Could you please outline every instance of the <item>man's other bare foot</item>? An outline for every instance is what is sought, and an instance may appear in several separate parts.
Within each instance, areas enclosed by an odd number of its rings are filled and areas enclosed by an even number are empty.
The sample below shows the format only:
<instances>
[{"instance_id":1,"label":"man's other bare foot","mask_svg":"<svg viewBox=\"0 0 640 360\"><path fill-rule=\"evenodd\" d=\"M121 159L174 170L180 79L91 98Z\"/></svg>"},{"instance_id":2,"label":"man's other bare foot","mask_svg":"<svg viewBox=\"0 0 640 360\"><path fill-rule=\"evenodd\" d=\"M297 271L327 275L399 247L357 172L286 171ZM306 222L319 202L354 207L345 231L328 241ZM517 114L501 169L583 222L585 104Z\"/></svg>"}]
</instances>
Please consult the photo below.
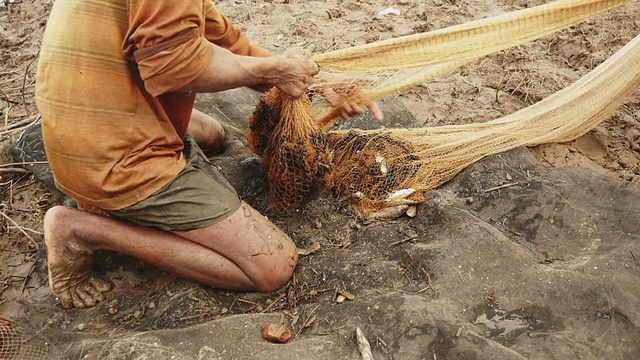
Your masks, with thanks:
<instances>
[{"instance_id":1,"label":"man's other bare foot","mask_svg":"<svg viewBox=\"0 0 640 360\"><path fill-rule=\"evenodd\" d=\"M111 285L99 277L95 276L92 272L95 260L93 250L89 248L76 231L76 224L82 224L85 216L95 216L72 208L59 206L47 210L44 221L44 234L47 251L47 258L50 289L65 308L79 308L92 307L105 298L102 293L111 290Z\"/></svg>"}]
</instances>

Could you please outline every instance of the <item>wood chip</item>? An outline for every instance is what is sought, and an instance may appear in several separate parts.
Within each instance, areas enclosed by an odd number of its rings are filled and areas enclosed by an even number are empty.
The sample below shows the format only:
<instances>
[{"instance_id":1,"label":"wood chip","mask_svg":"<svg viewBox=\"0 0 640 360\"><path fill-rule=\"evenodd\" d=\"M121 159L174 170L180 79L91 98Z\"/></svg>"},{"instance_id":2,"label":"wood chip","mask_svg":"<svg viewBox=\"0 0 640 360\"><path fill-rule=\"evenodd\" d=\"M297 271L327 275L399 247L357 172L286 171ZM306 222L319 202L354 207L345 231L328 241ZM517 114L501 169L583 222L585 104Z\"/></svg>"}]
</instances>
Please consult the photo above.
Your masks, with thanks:
<instances>
[{"instance_id":1,"label":"wood chip","mask_svg":"<svg viewBox=\"0 0 640 360\"><path fill-rule=\"evenodd\" d=\"M513 182L515 183L510 183L501 185L484 190L484 193L492 192L493 191L502 189L517 185L521 184L518 182Z\"/></svg>"},{"instance_id":2,"label":"wood chip","mask_svg":"<svg viewBox=\"0 0 640 360\"><path fill-rule=\"evenodd\" d=\"M356 328L356 335L358 350L360 351L362 359L365 360L374 360L371 350L370 344L369 342L360 328Z\"/></svg>"},{"instance_id":3,"label":"wood chip","mask_svg":"<svg viewBox=\"0 0 640 360\"><path fill-rule=\"evenodd\" d=\"M348 300L352 301L356 298L355 297L354 295L350 293L345 290L339 290L338 293L339 294L343 296Z\"/></svg>"},{"instance_id":4,"label":"wood chip","mask_svg":"<svg viewBox=\"0 0 640 360\"><path fill-rule=\"evenodd\" d=\"M321 248L320 244L316 242L317 243L314 243L306 249L302 249L298 248L298 254L299 256L303 256L308 255L314 252L319 250Z\"/></svg>"}]
</instances>

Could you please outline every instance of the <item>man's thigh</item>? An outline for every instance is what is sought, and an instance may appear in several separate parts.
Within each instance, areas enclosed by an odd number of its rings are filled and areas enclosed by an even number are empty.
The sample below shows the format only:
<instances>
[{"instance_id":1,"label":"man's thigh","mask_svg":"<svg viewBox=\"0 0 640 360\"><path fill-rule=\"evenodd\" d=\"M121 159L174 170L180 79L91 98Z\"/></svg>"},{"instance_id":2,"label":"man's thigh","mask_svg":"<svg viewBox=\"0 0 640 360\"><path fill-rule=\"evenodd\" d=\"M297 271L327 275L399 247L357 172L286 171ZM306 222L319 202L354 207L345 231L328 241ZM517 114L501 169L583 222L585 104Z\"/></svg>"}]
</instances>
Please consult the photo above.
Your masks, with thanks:
<instances>
[{"instance_id":1,"label":"man's thigh","mask_svg":"<svg viewBox=\"0 0 640 360\"><path fill-rule=\"evenodd\" d=\"M241 201L235 190L207 159L189 135L185 141L184 155L187 159L187 166L168 184L145 200L126 208L108 212L110 216L142 226L156 228L167 231L186 231L208 227L221 221L228 217L240 208Z\"/></svg>"}]
</instances>

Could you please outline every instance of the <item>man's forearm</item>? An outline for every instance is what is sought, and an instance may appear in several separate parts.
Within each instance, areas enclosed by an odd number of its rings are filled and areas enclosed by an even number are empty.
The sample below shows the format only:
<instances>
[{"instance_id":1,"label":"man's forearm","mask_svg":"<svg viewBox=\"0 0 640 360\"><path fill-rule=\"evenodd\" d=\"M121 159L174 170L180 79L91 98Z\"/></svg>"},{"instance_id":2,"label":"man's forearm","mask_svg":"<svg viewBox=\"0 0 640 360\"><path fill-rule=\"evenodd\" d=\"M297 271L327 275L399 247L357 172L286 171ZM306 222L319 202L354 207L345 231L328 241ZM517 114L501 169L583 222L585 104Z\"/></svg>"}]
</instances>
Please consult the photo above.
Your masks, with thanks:
<instances>
[{"instance_id":1,"label":"man's forearm","mask_svg":"<svg viewBox=\"0 0 640 360\"><path fill-rule=\"evenodd\" d=\"M180 91L200 93L207 92L216 92L244 86L259 88L265 86L273 86L277 81L277 76L280 59L274 58L262 58L236 55L225 49L212 44L212 52L211 61L203 73Z\"/></svg>"},{"instance_id":2,"label":"man's forearm","mask_svg":"<svg viewBox=\"0 0 640 360\"><path fill-rule=\"evenodd\" d=\"M308 58L308 52L301 49L290 49L279 55L268 57L241 56L236 55L225 49L212 44L212 52L211 61L203 73L180 91L193 92L216 92L245 86L257 89L265 89L276 85L285 95L295 98L301 96L309 85L314 81L313 76L319 72L316 64Z\"/></svg>"}]
</instances>

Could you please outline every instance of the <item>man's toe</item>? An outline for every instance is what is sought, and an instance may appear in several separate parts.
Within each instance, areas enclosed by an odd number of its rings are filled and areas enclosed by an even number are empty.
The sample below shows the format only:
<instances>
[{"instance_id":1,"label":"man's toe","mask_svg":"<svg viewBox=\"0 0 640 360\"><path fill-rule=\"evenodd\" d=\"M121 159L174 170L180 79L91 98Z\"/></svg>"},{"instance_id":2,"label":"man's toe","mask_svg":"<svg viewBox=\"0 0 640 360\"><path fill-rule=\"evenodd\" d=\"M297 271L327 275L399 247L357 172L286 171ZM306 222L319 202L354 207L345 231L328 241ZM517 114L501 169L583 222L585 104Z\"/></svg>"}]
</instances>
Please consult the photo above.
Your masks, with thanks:
<instances>
[{"instance_id":1,"label":"man's toe","mask_svg":"<svg viewBox=\"0 0 640 360\"><path fill-rule=\"evenodd\" d=\"M82 309L86 307L86 306L83 300L82 300L74 289L71 289L69 292L71 293L71 297L73 305L73 307L80 309Z\"/></svg>"},{"instance_id":2,"label":"man's toe","mask_svg":"<svg viewBox=\"0 0 640 360\"><path fill-rule=\"evenodd\" d=\"M79 287L76 291L76 292L83 303L84 303L85 307L92 307L96 305L97 304L97 300L93 298L90 294Z\"/></svg>"},{"instance_id":3,"label":"man's toe","mask_svg":"<svg viewBox=\"0 0 640 360\"><path fill-rule=\"evenodd\" d=\"M97 276L93 275L89 278L89 283L96 289L100 292L105 292L111 290L111 286L108 282Z\"/></svg>"},{"instance_id":4,"label":"man's toe","mask_svg":"<svg viewBox=\"0 0 640 360\"><path fill-rule=\"evenodd\" d=\"M102 293L93 286L92 284L86 283L82 288L89 296L97 302L103 301L104 297Z\"/></svg>"}]
</instances>

